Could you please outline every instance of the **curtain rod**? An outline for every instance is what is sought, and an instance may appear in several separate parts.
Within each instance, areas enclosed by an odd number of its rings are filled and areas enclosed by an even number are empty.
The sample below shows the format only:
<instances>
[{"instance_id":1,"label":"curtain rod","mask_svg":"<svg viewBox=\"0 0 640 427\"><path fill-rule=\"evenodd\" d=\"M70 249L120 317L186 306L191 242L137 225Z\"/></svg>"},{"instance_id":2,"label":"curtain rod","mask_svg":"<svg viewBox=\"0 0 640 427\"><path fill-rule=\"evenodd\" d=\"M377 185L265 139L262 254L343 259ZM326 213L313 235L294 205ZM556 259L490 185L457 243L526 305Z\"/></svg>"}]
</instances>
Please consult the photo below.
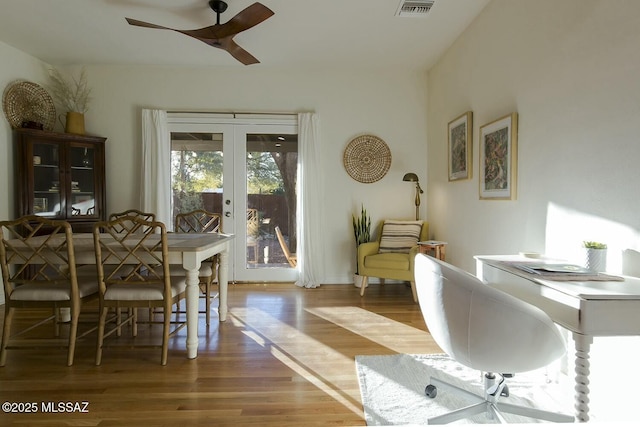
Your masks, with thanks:
<instances>
[{"instance_id":1,"label":"curtain rod","mask_svg":"<svg viewBox=\"0 0 640 427\"><path fill-rule=\"evenodd\" d=\"M168 115L169 114L220 114L231 115L235 118L242 115L284 115L297 116L298 113L292 112L258 112L246 111L242 112L232 111L201 111L179 110L167 110Z\"/></svg>"}]
</instances>

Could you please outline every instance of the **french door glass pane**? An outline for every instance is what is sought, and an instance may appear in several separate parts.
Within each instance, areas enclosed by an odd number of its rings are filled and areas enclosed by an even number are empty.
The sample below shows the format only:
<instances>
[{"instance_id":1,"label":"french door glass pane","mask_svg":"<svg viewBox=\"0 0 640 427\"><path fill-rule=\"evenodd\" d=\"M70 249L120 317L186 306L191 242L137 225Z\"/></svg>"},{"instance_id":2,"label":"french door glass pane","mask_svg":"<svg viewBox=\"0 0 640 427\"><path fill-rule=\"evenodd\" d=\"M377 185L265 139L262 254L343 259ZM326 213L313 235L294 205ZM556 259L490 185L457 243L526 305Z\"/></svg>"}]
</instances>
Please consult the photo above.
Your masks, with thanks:
<instances>
[{"instance_id":1,"label":"french door glass pane","mask_svg":"<svg viewBox=\"0 0 640 427\"><path fill-rule=\"evenodd\" d=\"M247 268L291 268L276 235L275 227L280 227L291 253L295 253L297 244L296 231L296 189L298 150L297 134L247 134L246 160L247 180L246 196L247 216L247 236L246 240L247 252Z\"/></svg>"},{"instance_id":2,"label":"french door glass pane","mask_svg":"<svg viewBox=\"0 0 640 427\"><path fill-rule=\"evenodd\" d=\"M171 132L171 139L172 213L172 219L179 213L191 211L197 209L202 209L215 213L222 213L223 167L223 149L222 135L215 133Z\"/></svg>"}]
</instances>

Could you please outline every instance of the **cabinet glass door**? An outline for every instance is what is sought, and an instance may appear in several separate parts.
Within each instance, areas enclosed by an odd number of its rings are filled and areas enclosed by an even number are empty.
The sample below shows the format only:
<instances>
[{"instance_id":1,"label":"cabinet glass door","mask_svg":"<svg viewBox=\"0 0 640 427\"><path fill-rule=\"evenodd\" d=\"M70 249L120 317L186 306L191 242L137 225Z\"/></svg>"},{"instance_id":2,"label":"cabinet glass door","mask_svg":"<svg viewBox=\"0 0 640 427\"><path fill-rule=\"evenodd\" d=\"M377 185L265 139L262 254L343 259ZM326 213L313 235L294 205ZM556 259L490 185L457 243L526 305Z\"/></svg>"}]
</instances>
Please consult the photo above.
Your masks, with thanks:
<instances>
[{"instance_id":1,"label":"cabinet glass door","mask_svg":"<svg viewBox=\"0 0 640 427\"><path fill-rule=\"evenodd\" d=\"M62 199L61 195L64 190L64 183L62 178L60 165L61 163L59 145L46 143L33 143L33 150L33 205L31 211L35 214L40 216L55 217L59 216L62 208L61 203Z\"/></svg>"},{"instance_id":2,"label":"cabinet glass door","mask_svg":"<svg viewBox=\"0 0 640 427\"><path fill-rule=\"evenodd\" d=\"M70 205L66 207L68 216L96 216L96 185L94 167L96 163L96 151L93 145L74 144L70 146L69 154L70 176L69 187L68 191L70 195Z\"/></svg>"}]
</instances>

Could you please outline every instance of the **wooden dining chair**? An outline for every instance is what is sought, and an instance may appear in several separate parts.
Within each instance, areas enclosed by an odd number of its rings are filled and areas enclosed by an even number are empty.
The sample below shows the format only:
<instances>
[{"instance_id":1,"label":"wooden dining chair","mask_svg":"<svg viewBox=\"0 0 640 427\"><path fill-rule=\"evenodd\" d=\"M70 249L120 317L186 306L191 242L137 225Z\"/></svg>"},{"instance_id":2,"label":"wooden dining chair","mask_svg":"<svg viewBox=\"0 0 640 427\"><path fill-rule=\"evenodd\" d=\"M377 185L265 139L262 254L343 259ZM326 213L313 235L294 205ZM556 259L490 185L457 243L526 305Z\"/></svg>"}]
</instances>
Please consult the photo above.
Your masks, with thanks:
<instances>
[{"instance_id":1,"label":"wooden dining chair","mask_svg":"<svg viewBox=\"0 0 640 427\"><path fill-rule=\"evenodd\" d=\"M213 213L200 209L189 212L181 213L176 215L174 227L175 232L190 233L196 232L201 233L220 233L222 226L222 215ZM214 280L217 276L217 270L219 263L219 258L217 255L202 262L199 272L199 276L201 293L201 297L205 299L205 306L206 324L210 325L211 309L211 301L216 297L212 295L211 290ZM181 266L175 266L180 268L184 276L184 271Z\"/></svg>"},{"instance_id":2,"label":"wooden dining chair","mask_svg":"<svg viewBox=\"0 0 640 427\"><path fill-rule=\"evenodd\" d=\"M134 336L137 335L136 307L161 308L162 322L154 322L150 317L149 324L159 323L163 324L163 335L161 349L161 364L166 365L168 353L168 342L170 333L172 306L185 297L186 282L184 276L171 276L168 260L168 248L166 227L162 222L148 221L138 216L124 216L113 220L96 223L94 227L94 241L98 271L99 293L99 306L100 314L96 355L96 366L101 364L105 338L118 331L124 323L132 323ZM113 328L105 332L107 316L110 308L130 307L134 309L124 318L117 318Z\"/></svg>"},{"instance_id":3,"label":"wooden dining chair","mask_svg":"<svg viewBox=\"0 0 640 427\"><path fill-rule=\"evenodd\" d=\"M279 227L280 226L276 226L275 231L280 245L287 260L291 267L297 267L297 257L295 253L291 253L289 248Z\"/></svg>"},{"instance_id":4,"label":"wooden dining chair","mask_svg":"<svg viewBox=\"0 0 640 427\"><path fill-rule=\"evenodd\" d=\"M150 213L142 212L136 209L130 209L122 212L114 213L110 214L108 218L110 221L118 218L130 216L141 218L148 221L155 221L155 213ZM82 276L97 276L97 271L95 265L78 265L77 270L78 274ZM122 228L119 232L137 231L135 230L128 230L127 227L140 227L137 223L126 221L122 223Z\"/></svg>"},{"instance_id":5,"label":"wooden dining chair","mask_svg":"<svg viewBox=\"0 0 640 427\"><path fill-rule=\"evenodd\" d=\"M123 217L127 217L131 216L143 219L147 221L155 221L156 218L155 213L143 212L139 210L135 209L129 209L122 212L112 213L109 215L108 220L111 221ZM124 221L122 226L138 226L137 223L133 223L128 221Z\"/></svg>"},{"instance_id":6,"label":"wooden dining chair","mask_svg":"<svg viewBox=\"0 0 640 427\"><path fill-rule=\"evenodd\" d=\"M155 221L156 217L155 213L145 212L133 208L120 212L111 213L108 218L109 221L129 216L139 218L148 221ZM139 223L130 221L123 221L120 226L121 226L120 232L138 232L137 228L140 226ZM95 268L95 266L84 266L79 270L80 274L84 274L88 271ZM117 317L122 315L120 306L116 309ZM134 312L134 319L137 318L136 308L131 308L130 311ZM132 326L135 330L136 325L136 321L132 322ZM150 307L149 311L150 317L153 311ZM118 336L122 333L119 327L118 332ZM134 267L128 266L127 268L132 268ZM109 266L106 268L110 268L113 266Z\"/></svg>"},{"instance_id":7,"label":"wooden dining chair","mask_svg":"<svg viewBox=\"0 0 640 427\"><path fill-rule=\"evenodd\" d=\"M155 214L151 213L143 212L136 209L129 209L123 212L111 213L108 218L110 221L119 218L129 216L139 217L148 221L155 221ZM97 276L97 271L95 265L77 265L77 274L83 277L88 276ZM130 231L125 229L123 227L136 227L140 226L136 223L128 222L124 222L122 225L123 229L122 228L121 232ZM88 210L86 214L90 214Z\"/></svg>"},{"instance_id":8,"label":"wooden dining chair","mask_svg":"<svg viewBox=\"0 0 640 427\"><path fill-rule=\"evenodd\" d=\"M97 276L77 277L72 230L69 222L61 220L52 220L37 216L25 216L16 220L0 222L0 260L5 296L4 323L0 355L0 366L4 366L8 349L63 345L67 347L67 366L73 365L76 341L95 329L95 327L78 335L79 318L83 305L88 301L98 297L98 285ZM59 337L61 319L60 308L69 308L70 315L68 339L40 340L33 338L21 338L29 331L48 322L53 322L55 335ZM52 314L39 322L19 331L12 331L12 322L17 309L33 310L47 308L52 309Z\"/></svg>"},{"instance_id":9,"label":"wooden dining chair","mask_svg":"<svg viewBox=\"0 0 640 427\"><path fill-rule=\"evenodd\" d=\"M247 248L252 248L253 258L249 262L254 264L258 262L258 253L259 223L259 219L258 210L250 207L247 211L247 229L246 244Z\"/></svg>"}]
</instances>

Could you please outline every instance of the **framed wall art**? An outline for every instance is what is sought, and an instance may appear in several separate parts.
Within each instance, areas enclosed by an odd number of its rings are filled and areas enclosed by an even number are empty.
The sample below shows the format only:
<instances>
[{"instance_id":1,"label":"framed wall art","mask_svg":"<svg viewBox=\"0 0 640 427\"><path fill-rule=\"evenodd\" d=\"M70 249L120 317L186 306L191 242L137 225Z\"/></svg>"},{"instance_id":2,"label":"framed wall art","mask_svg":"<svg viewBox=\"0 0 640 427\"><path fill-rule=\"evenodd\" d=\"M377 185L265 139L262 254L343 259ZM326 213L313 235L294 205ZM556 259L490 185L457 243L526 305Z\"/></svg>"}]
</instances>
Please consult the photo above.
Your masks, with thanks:
<instances>
[{"instance_id":1,"label":"framed wall art","mask_svg":"<svg viewBox=\"0 0 640 427\"><path fill-rule=\"evenodd\" d=\"M507 200L514 200L516 196L517 166L517 113L513 113L480 127L480 151L479 155L480 199Z\"/></svg>"},{"instance_id":2,"label":"framed wall art","mask_svg":"<svg viewBox=\"0 0 640 427\"><path fill-rule=\"evenodd\" d=\"M472 175L472 112L468 111L455 119L448 124L448 165L449 181L470 179Z\"/></svg>"}]
</instances>

